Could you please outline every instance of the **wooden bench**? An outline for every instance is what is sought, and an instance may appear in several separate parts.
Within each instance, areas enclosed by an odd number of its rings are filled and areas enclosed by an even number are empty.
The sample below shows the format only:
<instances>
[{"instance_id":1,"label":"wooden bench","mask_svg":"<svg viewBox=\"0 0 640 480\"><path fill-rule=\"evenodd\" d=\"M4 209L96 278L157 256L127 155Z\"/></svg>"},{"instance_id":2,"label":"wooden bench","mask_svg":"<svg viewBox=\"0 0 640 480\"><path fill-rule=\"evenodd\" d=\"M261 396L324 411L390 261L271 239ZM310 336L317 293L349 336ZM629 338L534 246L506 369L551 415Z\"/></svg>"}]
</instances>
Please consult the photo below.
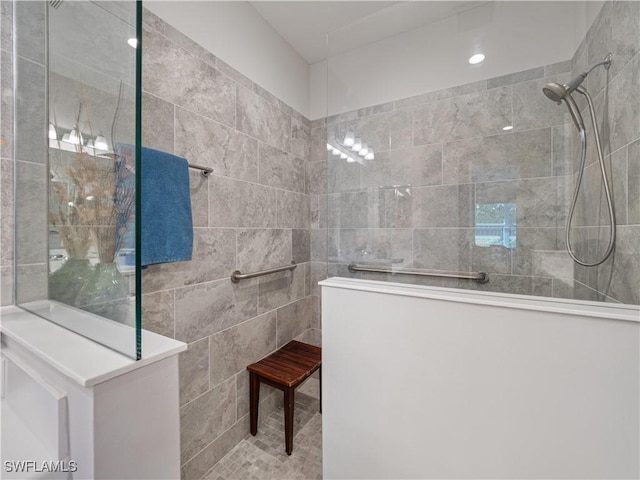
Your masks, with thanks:
<instances>
[{"instance_id":1,"label":"wooden bench","mask_svg":"<svg viewBox=\"0 0 640 480\"><path fill-rule=\"evenodd\" d=\"M250 365L246 368L250 373L250 429L253 436L257 435L260 382L284 391L285 445L287 454L291 456L293 445L293 427L295 396L295 389L318 369L320 376L320 412L322 412L321 348L294 340L290 342L272 354L255 363Z\"/></svg>"}]
</instances>

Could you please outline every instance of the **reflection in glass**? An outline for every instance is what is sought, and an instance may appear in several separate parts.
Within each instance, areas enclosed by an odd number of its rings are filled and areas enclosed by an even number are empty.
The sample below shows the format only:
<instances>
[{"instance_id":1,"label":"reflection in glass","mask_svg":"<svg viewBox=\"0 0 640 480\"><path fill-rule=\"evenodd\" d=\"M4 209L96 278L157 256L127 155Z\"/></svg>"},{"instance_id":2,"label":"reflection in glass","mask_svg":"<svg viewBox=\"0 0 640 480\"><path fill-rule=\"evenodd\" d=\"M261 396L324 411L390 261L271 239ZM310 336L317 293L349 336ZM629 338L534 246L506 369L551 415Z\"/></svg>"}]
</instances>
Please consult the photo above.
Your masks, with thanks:
<instances>
[{"instance_id":1,"label":"reflection in glass","mask_svg":"<svg viewBox=\"0 0 640 480\"><path fill-rule=\"evenodd\" d=\"M49 112L42 141L49 147L25 159L45 167L31 180L48 184L44 194L37 198L47 216L41 222L18 211L17 215L22 237L36 236L38 229L46 228L46 242L41 242L40 254L46 255L40 263L43 272L48 263L48 275L38 295L26 295L30 286L28 281L17 282L18 302L22 307L136 359L140 353L139 335L140 321L136 314L135 268L136 132L136 80L137 76L136 53L127 40L137 37L136 2L61 2L55 6L32 2L48 9L47 25L41 25L41 44L49 50L44 69L49 80L30 96L22 95L23 102L16 109L16 122L30 122L30 109ZM18 40L36 42L20 27L33 20L30 16L16 23ZM17 91L34 83L25 71L17 80ZM35 139L16 135L15 142L26 146ZM27 243L17 245L18 252L26 259ZM48 105L35 107L37 98L48 100Z\"/></svg>"}]
</instances>

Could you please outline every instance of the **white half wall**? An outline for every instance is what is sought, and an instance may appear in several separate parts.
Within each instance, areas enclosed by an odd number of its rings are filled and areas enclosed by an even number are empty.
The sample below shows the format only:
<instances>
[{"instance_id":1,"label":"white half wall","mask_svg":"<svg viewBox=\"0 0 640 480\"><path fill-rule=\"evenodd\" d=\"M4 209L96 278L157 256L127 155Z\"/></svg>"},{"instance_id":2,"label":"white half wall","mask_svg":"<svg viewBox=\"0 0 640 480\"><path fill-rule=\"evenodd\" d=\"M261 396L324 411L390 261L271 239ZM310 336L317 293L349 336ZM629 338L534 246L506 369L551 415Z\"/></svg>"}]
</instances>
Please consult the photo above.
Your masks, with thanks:
<instances>
[{"instance_id":1,"label":"white half wall","mask_svg":"<svg viewBox=\"0 0 640 480\"><path fill-rule=\"evenodd\" d=\"M325 479L444 478L541 479L638 478L640 453L639 425L640 325L637 307L467 291L351 279L333 278L321 282L323 331L323 474Z\"/></svg>"},{"instance_id":2,"label":"white half wall","mask_svg":"<svg viewBox=\"0 0 640 480\"><path fill-rule=\"evenodd\" d=\"M268 91L305 116L309 116L309 65L258 13L247 1L163 1L145 0L144 6L152 12Z\"/></svg>"},{"instance_id":3,"label":"white half wall","mask_svg":"<svg viewBox=\"0 0 640 480\"><path fill-rule=\"evenodd\" d=\"M488 2L475 8L427 25L342 53L332 55L332 50L341 51L340 44L347 41L354 30L375 27L379 22L407 18L406 12L400 13L393 11L411 8L411 2L389 7L329 35L329 69L325 61L311 65L310 91L310 118L314 119L447 88L559 62L570 59L600 9L602 2L544 2L514 1L510 2ZM467 60L472 54L482 52L487 59L479 65L470 65Z\"/></svg>"}]
</instances>

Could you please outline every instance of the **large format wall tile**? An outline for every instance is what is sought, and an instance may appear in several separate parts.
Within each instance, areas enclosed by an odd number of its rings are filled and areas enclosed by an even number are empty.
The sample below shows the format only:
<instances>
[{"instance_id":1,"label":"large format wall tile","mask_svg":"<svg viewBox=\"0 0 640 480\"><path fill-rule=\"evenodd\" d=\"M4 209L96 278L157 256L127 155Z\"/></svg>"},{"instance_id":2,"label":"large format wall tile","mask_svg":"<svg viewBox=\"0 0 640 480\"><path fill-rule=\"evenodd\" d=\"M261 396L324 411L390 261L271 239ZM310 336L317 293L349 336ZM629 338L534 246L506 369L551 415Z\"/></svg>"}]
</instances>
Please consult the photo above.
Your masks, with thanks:
<instances>
[{"instance_id":1,"label":"large format wall tile","mask_svg":"<svg viewBox=\"0 0 640 480\"><path fill-rule=\"evenodd\" d=\"M312 312L312 298L308 296L295 302L289 304L277 310L277 348L280 348L299 335L311 328Z\"/></svg>"},{"instance_id":2,"label":"large format wall tile","mask_svg":"<svg viewBox=\"0 0 640 480\"><path fill-rule=\"evenodd\" d=\"M544 67L537 67L530 69L505 75L487 80L487 88L489 89L511 85L520 83L535 79L538 79L544 76Z\"/></svg>"},{"instance_id":3,"label":"large format wall tile","mask_svg":"<svg viewBox=\"0 0 640 480\"><path fill-rule=\"evenodd\" d=\"M554 177L549 177L503 182L495 182L476 185L476 204L488 204L507 203L516 205L517 226L528 227L556 227L561 219L562 213L558 211L565 208L563 202L558 200L558 180Z\"/></svg>"},{"instance_id":4,"label":"large format wall tile","mask_svg":"<svg viewBox=\"0 0 640 480\"><path fill-rule=\"evenodd\" d=\"M394 108L399 109L437 101L452 97L479 92L487 90L487 80L481 80L483 81L474 82L453 87L437 91L406 98L394 102Z\"/></svg>"},{"instance_id":5,"label":"large format wall tile","mask_svg":"<svg viewBox=\"0 0 640 480\"><path fill-rule=\"evenodd\" d=\"M208 227L209 223L209 205L208 182L209 178L203 176L201 171L194 169L189 169L189 176L192 211L192 217L193 227L197 228L204 227Z\"/></svg>"},{"instance_id":6,"label":"large format wall tile","mask_svg":"<svg viewBox=\"0 0 640 480\"><path fill-rule=\"evenodd\" d=\"M475 282L458 282L459 288L478 290L512 294L541 296L548 297L552 296L552 279L548 278L528 276L522 276L494 274L490 274L490 282L482 285Z\"/></svg>"},{"instance_id":7,"label":"large format wall tile","mask_svg":"<svg viewBox=\"0 0 640 480\"><path fill-rule=\"evenodd\" d=\"M44 164L47 158L47 148L46 141L47 123L45 115L47 111L47 99L45 95L46 75L45 67L19 57L16 62L15 87L15 108L16 116L14 124L14 134L15 138L14 153L16 159L26 161Z\"/></svg>"},{"instance_id":8,"label":"large format wall tile","mask_svg":"<svg viewBox=\"0 0 640 480\"><path fill-rule=\"evenodd\" d=\"M270 186L286 190L300 193L304 193L305 189L305 162L299 158L270 146L260 143L259 148L259 183Z\"/></svg>"},{"instance_id":9,"label":"large format wall tile","mask_svg":"<svg viewBox=\"0 0 640 480\"><path fill-rule=\"evenodd\" d=\"M9 51L13 49L13 9L14 5L12 1L2 1L0 4L0 48L4 50Z\"/></svg>"},{"instance_id":10,"label":"large format wall tile","mask_svg":"<svg viewBox=\"0 0 640 480\"><path fill-rule=\"evenodd\" d=\"M370 204L370 197L368 191L358 191L339 194L335 194L327 196L328 219L332 219L328 226L331 228L361 228L374 227L372 216L374 213Z\"/></svg>"},{"instance_id":11,"label":"large format wall tile","mask_svg":"<svg viewBox=\"0 0 640 480\"><path fill-rule=\"evenodd\" d=\"M209 225L221 227L273 227L276 223L276 189L260 185L213 175L209 179Z\"/></svg>"},{"instance_id":12,"label":"large format wall tile","mask_svg":"<svg viewBox=\"0 0 640 480\"><path fill-rule=\"evenodd\" d=\"M258 360L272 352L276 349L276 312L270 312L211 336L210 349L210 379L211 385L216 385L233 376L246 368L246 366Z\"/></svg>"},{"instance_id":13,"label":"large format wall tile","mask_svg":"<svg viewBox=\"0 0 640 480\"><path fill-rule=\"evenodd\" d=\"M258 181L257 141L228 127L182 108L177 108L175 113L176 119L176 154L186 158L192 163L213 168L216 175L254 182Z\"/></svg>"},{"instance_id":14,"label":"large format wall tile","mask_svg":"<svg viewBox=\"0 0 640 480\"><path fill-rule=\"evenodd\" d=\"M206 179L194 170L190 176L195 241L193 261L151 267L143 273L145 321L152 329L190 343L190 349L181 355L180 368L181 388L182 478L200 478L249 431L247 363L271 352L276 346L276 310L300 303L313 305L310 294L319 290L311 281L311 192L315 192L314 224L326 229L326 205L327 177L326 132L324 120L312 123L270 93L154 15L146 11L144 38L145 144L187 158L189 162L213 168L215 173ZM293 258L299 266L294 270L234 284L228 279L233 269L249 272L288 264ZM262 388L260 415L261 419L282 404L282 395L266 386ZM326 276L326 262L314 268L314 282ZM348 168L338 178L348 189L360 187L347 178ZM8 103L10 90L3 75L3 110ZM312 325L313 306L308 314L299 319L302 326ZM281 335L290 327L283 319ZM299 334L299 328L292 328L290 335ZM2 151L10 151L8 141ZM311 143L321 148L312 150Z\"/></svg>"},{"instance_id":15,"label":"large format wall tile","mask_svg":"<svg viewBox=\"0 0 640 480\"><path fill-rule=\"evenodd\" d=\"M605 121L604 113L606 112L606 124L608 128L608 140L605 144L605 148L609 145L611 153L640 137L640 90L638 86L640 82L640 59L637 55L633 60L608 83L608 89L594 99L595 107L600 122Z\"/></svg>"},{"instance_id":16,"label":"large format wall tile","mask_svg":"<svg viewBox=\"0 0 640 480\"><path fill-rule=\"evenodd\" d=\"M462 271L471 270L471 248L473 244L473 228L440 228L438 229L415 229L414 234L414 262L416 267L428 269Z\"/></svg>"},{"instance_id":17,"label":"large format wall tile","mask_svg":"<svg viewBox=\"0 0 640 480\"><path fill-rule=\"evenodd\" d=\"M568 175L575 172L579 165L579 160L573 148L574 142L573 136L578 133L573 123L566 123L568 124L552 127L552 171L554 176Z\"/></svg>"},{"instance_id":18,"label":"large format wall tile","mask_svg":"<svg viewBox=\"0 0 640 480\"><path fill-rule=\"evenodd\" d=\"M292 230L292 251L293 261L297 263L304 263L310 261L311 254L311 250L310 229L305 228L303 229L296 229Z\"/></svg>"},{"instance_id":19,"label":"large format wall tile","mask_svg":"<svg viewBox=\"0 0 640 480\"><path fill-rule=\"evenodd\" d=\"M170 338L174 338L175 329L174 314L175 310L174 295L174 290L159 291L161 292L147 293L142 294L142 328Z\"/></svg>"},{"instance_id":20,"label":"large format wall tile","mask_svg":"<svg viewBox=\"0 0 640 480\"><path fill-rule=\"evenodd\" d=\"M636 226L618 227L616 249L614 254L598 272L598 290L623 303L638 305L640 301L640 227Z\"/></svg>"},{"instance_id":21,"label":"large format wall tile","mask_svg":"<svg viewBox=\"0 0 640 480\"><path fill-rule=\"evenodd\" d=\"M237 107L238 115L238 129L243 132L281 150L291 151L291 117L282 111L276 104L272 103L248 89L242 87L238 87Z\"/></svg>"},{"instance_id":22,"label":"large format wall tile","mask_svg":"<svg viewBox=\"0 0 640 480\"><path fill-rule=\"evenodd\" d=\"M16 51L17 55L43 65L45 64L46 50L46 36L48 33L46 29L47 21L47 6L45 2L33 1L18 1L13 3L15 10L15 34ZM2 3L11 3L7 1Z\"/></svg>"},{"instance_id":23,"label":"large format wall tile","mask_svg":"<svg viewBox=\"0 0 640 480\"><path fill-rule=\"evenodd\" d=\"M182 405L196 398L200 395L208 391L210 386L209 379L209 338L205 338L196 342L189 344L188 349L180 354L179 363L180 397L180 403Z\"/></svg>"},{"instance_id":24,"label":"large format wall tile","mask_svg":"<svg viewBox=\"0 0 640 480\"><path fill-rule=\"evenodd\" d=\"M484 92L465 95L437 102L416 107L414 111L414 145L420 145L452 141L459 139L499 134L504 126L513 124L511 118L511 99L512 95L510 87L501 87Z\"/></svg>"},{"instance_id":25,"label":"large format wall tile","mask_svg":"<svg viewBox=\"0 0 640 480\"><path fill-rule=\"evenodd\" d=\"M311 262L322 262L327 260L327 239L328 233L326 227L322 229L312 229L310 233L311 253Z\"/></svg>"},{"instance_id":26,"label":"large format wall tile","mask_svg":"<svg viewBox=\"0 0 640 480\"><path fill-rule=\"evenodd\" d=\"M249 416L245 415L230 428L209 444L196 455L183 465L181 469L181 478L184 480L199 480L222 458L238 443L246 436L249 429Z\"/></svg>"},{"instance_id":27,"label":"large format wall tile","mask_svg":"<svg viewBox=\"0 0 640 480\"><path fill-rule=\"evenodd\" d=\"M373 249L372 253L373 257L376 262L380 261L389 263L394 267L412 265L413 259L413 229L392 229L384 228L374 230L372 242Z\"/></svg>"},{"instance_id":28,"label":"large format wall tile","mask_svg":"<svg viewBox=\"0 0 640 480\"><path fill-rule=\"evenodd\" d=\"M562 228L525 228L523 227L516 230L516 245L512 252L512 273L515 275L532 275L534 270L534 266L532 262L532 257L535 251L564 251L564 232Z\"/></svg>"},{"instance_id":29,"label":"large format wall tile","mask_svg":"<svg viewBox=\"0 0 640 480\"><path fill-rule=\"evenodd\" d=\"M11 265L6 267L0 267L0 306L4 306L11 305L15 303L14 295L13 268Z\"/></svg>"},{"instance_id":30,"label":"large format wall tile","mask_svg":"<svg viewBox=\"0 0 640 480\"><path fill-rule=\"evenodd\" d=\"M245 280L235 285L227 278L218 281L203 283L179 289L175 292L176 324L176 339L187 342L193 342L247 320L257 316L257 280Z\"/></svg>"},{"instance_id":31,"label":"large format wall tile","mask_svg":"<svg viewBox=\"0 0 640 480\"><path fill-rule=\"evenodd\" d=\"M334 138L329 143L334 144L334 141L341 145L347 132L352 133L376 152L382 152L406 148L412 146L412 130L411 125L414 113L409 109L402 109L371 116L340 122L328 127L328 138Z\"/></svg>"},{"instance_id":32,"label":"large format wall tile","mask_svg":"<svg viewBox=\"0 0 640 480\"><path fill-rule=\"evenodd\" d=\"M405 228L413 226L414 197L411 193L413 188L389 188L379 189L377 193L378 225L382 228Z\"/></svg>"},{"instance_id":33,"label":"large format wall tile","mask_svg":"<svg viewBox=\"0 0 640 480\"><path fill-rule=\"evenodd\" d=\"M545 177L551 175L551 128L541 129L458 141L444 144L443 165L443 183L464 183L503 180L534 177Z\"/></svg>"},{"instance_id":34,"label":"large format wall tile","mask_svg":"<svg viewBox=\"0 0 640 480\"><path fill-rule=\"evenodd\" d=\"M511 273L512 267L512 250L504 245L478 245L474 240L471 250L472 259L470 268L474 271L482 271L492 273L500 273L507 274Z\"/></svg>"},{"instance_id":35,"label":"large format wall tile","mask_svg":"<svg viewBox=\"0 0 640 480\"><path fill-rule=\"evenodd\" d=\"M236 415L240 422L243 418L249 419L250 399L250 376L248 371L244 370L236 375L237 405ZM260 401L258 418L260 422L271 414L276 408L283 406L283 395L281 391L262 383L260 387ZM249 430L247 425L245 436Z\"/></svg>"},{"instance_id":36,"label":"large format wall tile","mask_svg":"<svg viewBox=\"0 0 640 480\"><path fill-rule=\"evenodd\" d=\"M326 162L327 158L327 152L326 148L327 142L327 129L325 125L317 127L312 127L310 137L309 155L308 160L311 162Z\"/></svg>"},{"instance_id":37,"label":"large format wall tile","mask_svg":"<svg viewBox=\"0 0 640 480\"><path fill-rule=\"evenodd\" d=\"M181 457L183 464L233 425L236 419L235 404L235 377L230 379L207 392L181 408L180 416L181 450Z\"/></svg>"},{"instance_id":38,"label":"large format wall tile","mask_svg":"<svg viewBox=\"0 0 640 480\"><path fill-rule=\"evenodd\" d=\"M309 195L302 194L281 190L277 190L277 226L280 228L308 228L310 221L310 202Z\"/></svg>"},{"instance_id":39,"label":"large format wall tile","mask_svg":"<svg viewBox=\"0 0 640 480\"><path fill-rule=\"evenodd\" d=\"M142 133L143 137L142 142L144 146L169 153L174 153L174 105L155 96L147 93L143 93L142 104L142 119L143 117Z\"/></svg>"},{"instance_id":40,"label":"large format wall tile","mask_svg":"<svg viewBox=\"0 0 640 480\"><path fill-rule=\"evenodd\" d=\"M327 192L321 192L314 189L313 193L336 193L357 190L363 188L361 177L364 168L360 163L354 162L350 163L337 157L331 157L326 163Z\"/></svg>"},{"instance_id":41,"label":"large format wall tile","mask_svg":"<svg viewBox=\"0 0 640 480\"><path fill-rule=\"evenodd\" d=\"M571 73L572 64L571 60L565 60L567 61L559 62L554 64L546 65L544 68L544 76L546 77L563 74L564 73Z\"/></svg>"},{"instance_id":42,"label":"large format wall tile","mask_svg":"<svg viewBox=\"0 0 640 480\"><path fill-rule=\"evenodd\" d=\"M308 159L310 154L310 147L311 129L310 124L306 124L303 120L294 115L291 119L291 152L297 157L303 159Z\"/></svg>"},{"instance_id":43,"label":"large format wall tile","mask_svg":"<svg viewBox=\"0 0 640 480\"><path fill-rule=\"evenodd\" d=\"M640 224L640 162L636 160L640 159L640 139L629 145L628 150L628 163L627 180L628 184L627 188L628 196L628 223L635 225Z\"/></svg>"},{"instance_id":44,"label":"large format wall tile","mask_svg":"<svg viewBox=\"0 0 640 480\"><path fill-rule=\"evenodd\" d=\"M16 287L15 298L16 304L26 303L35 301L48 299L48 264L33 264L31 265L18 265L16 275Z\"/></svg>"},{"instance_id":45,"label":"large format wall tile","mask_svg":"<svg viewBox=\"0 0 640 480\"><path fill-rule=\"evenodd\" d=\"M14 130L13 125L14 98L13 79L14 74L13 69L13 59L12 50L0 50L0 118L2 141L0 145L0 154L2 158L13 159ZM0 2L4 6L12 2ZM2 17L0 21L4 22L6 18ZM2 34L6 31L3 29Z\"/></svg>"},{"instance_id":46,"label":"large format wall tile","mask_svg":"<svg viewBox=\"0 0 640 480\"><path fill-rule=\"evenodd\" d=\"M413 200L413 209L412 224L415 228L434 227L464 227L474 225L474 189L472 184L464 185L448 185L428 187L412 188L411 193Z\"/></svg>"},{"instance_id":47,"label":"large format wall tile","mask_svg":"<svg viewBox=\"0 0 640 480\"><path fill-rule=\"evenodd\" d=\"M15 201L17 222L15 222L16 260L18 265L44 263L48 261L47 173L45 166L38 163L15 161Z\"/></svg>"},{"instance_id":48,"label":"large format wall tile","mask_svg":"<svg viewBox=\"0 0 640 480\"><path fill-rule=\"evenodd\" d=\"M640 4L635 1L607 1L587 34L588 63L592 65L603 61L605 56L610 52L615 55L609 71L599 67L591 73L588 79L589 91L594 95L599 93L605 86L606 82L617 75L640 50ZM637 83L633 84L637 87Z\"/></svg>"},{"instance_id":49,"label":"large format wall tile","mask_svg":"<svg viewBox=\"0 0 640 480\"><path fill-rule=\"evenodd\" d=\"M373 235L374 229L343 229L329 229L328 234L327 259L331 263L338 263L347 264L353 262L358 263L373 260Z\"/></svg>"},{"instance_id":50,"label":"large format wall tile","mask_svg":"<svg viewBox=\"0 0 640 480\"><path fill-rule=\"evenodd\" d=\"M390 187L396 185L419 186L442 184L442 148L441 144L437 144L379 153L373 161L367 161L362 169L361 186L366 187Z\"/></svg>"},{"instance_id":51,"label":"large format wall tile","mask_svg":"<svg viewBox=\"0 0 640 480\"><path fill-rule=\"evenodd\" d=\"M7 266L11 265L14 258L14 200L13 196L14 174L14 161L2 159L0 163L0 215L2 219L2 227L0 230L0 266Z\"/></svg>"},{"instance_id":52,"label":"large format wall tile","mask_svg":"<svg viewBox=\"0 0 640 480\"><path fill-rule=\"evenodd\" d=\"M541 128L559 125L563 125L571 120L568 110L564 105L558 105L550 100L543 94L542 89L547 83L554 82L563 84L570 80L568 73L556 77L539 79L517 84L513 86L513 126L515 131Z\"/></svg>"},{"instance_id":53,"label":"large format wall tile","mask_svg":"<svg viewBox=\"0 0 640 480\"><path fill-rule=\"evenodd\" d=\"M305 296L307 278L308 278L308 264L302 264L297 266L295 270L276 273L259 278L258 308L258 312L263 313L280 307L289 303L300 299Z\"/></svg>"},{"instance_id":54,"label":"large format wall tile","mask_svg":"<svg viewBox=\"0 0 640 480\"><path fill-rule=\"evenodd\" d=\"M243 229L238 231L237 248L237 268L244 273L258 271L283 266L289 264L292 259L292 237L291 230L287 229Z\"/></svg>"},{"instance_id":55,"label":"large format wall tile","mask_svg":"<svg viewBox=\"0 0 640 480\"><path fill-rule=\"evenodd\" d=\"M236 241L236 233L233 229L210 228L195 228L194 233L194 244L192 260L185 262L178 262L161 264L149 266L143 273L143 291L149 292L172 288L177 288L228 277L235 267Z\"/></svg>"},{"instance_id":56,"label":"large format wall tile","mask_svg":"<svg viewBox=\"0 0 640 480\"><path fill-rule=\"evenodd\" d=\"M146 91L161 98L230 126L235 126L236 105L236 84L211 66L159 34L145 29L143 41L147 54L143 56L143 70L146 74L144 87Z\"/></svg>"},{"instance_id":57,"label":"large format wall tile","mask_svg":"<svg viewBox=\"0 0 640 480\"><path fill-rule=\"evenodd\" d=\"M328 165L326 159L315 162L307 162L306 167L306 193L314 195L327 194L327 187ZM326 153L326 149L323 149L323 153Z\"/></svg>"}]
</instances>

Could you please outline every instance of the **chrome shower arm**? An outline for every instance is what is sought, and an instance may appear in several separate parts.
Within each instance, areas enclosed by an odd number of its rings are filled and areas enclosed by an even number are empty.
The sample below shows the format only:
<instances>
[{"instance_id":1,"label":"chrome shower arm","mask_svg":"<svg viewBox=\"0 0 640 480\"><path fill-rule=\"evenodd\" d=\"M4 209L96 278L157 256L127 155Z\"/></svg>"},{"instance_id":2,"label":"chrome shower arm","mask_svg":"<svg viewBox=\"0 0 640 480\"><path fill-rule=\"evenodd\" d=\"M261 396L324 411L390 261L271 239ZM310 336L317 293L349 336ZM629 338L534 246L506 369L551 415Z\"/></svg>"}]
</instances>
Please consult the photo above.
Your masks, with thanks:
<instances>
[{"instance_id":1,"label":"chrome shower arm","mask_svg":"<svg viewBox=\"0 0 640 480\"><path fill-rule=\"evenodd\" d=\"M603 61L594 65L591 67L585 72L582 74L585 76L589 74L595 69L600 66L604 66L605 70L609 70L610 67L612 62L613 56L612 52L608 53Z\"/></svg>"}]
</instances>

